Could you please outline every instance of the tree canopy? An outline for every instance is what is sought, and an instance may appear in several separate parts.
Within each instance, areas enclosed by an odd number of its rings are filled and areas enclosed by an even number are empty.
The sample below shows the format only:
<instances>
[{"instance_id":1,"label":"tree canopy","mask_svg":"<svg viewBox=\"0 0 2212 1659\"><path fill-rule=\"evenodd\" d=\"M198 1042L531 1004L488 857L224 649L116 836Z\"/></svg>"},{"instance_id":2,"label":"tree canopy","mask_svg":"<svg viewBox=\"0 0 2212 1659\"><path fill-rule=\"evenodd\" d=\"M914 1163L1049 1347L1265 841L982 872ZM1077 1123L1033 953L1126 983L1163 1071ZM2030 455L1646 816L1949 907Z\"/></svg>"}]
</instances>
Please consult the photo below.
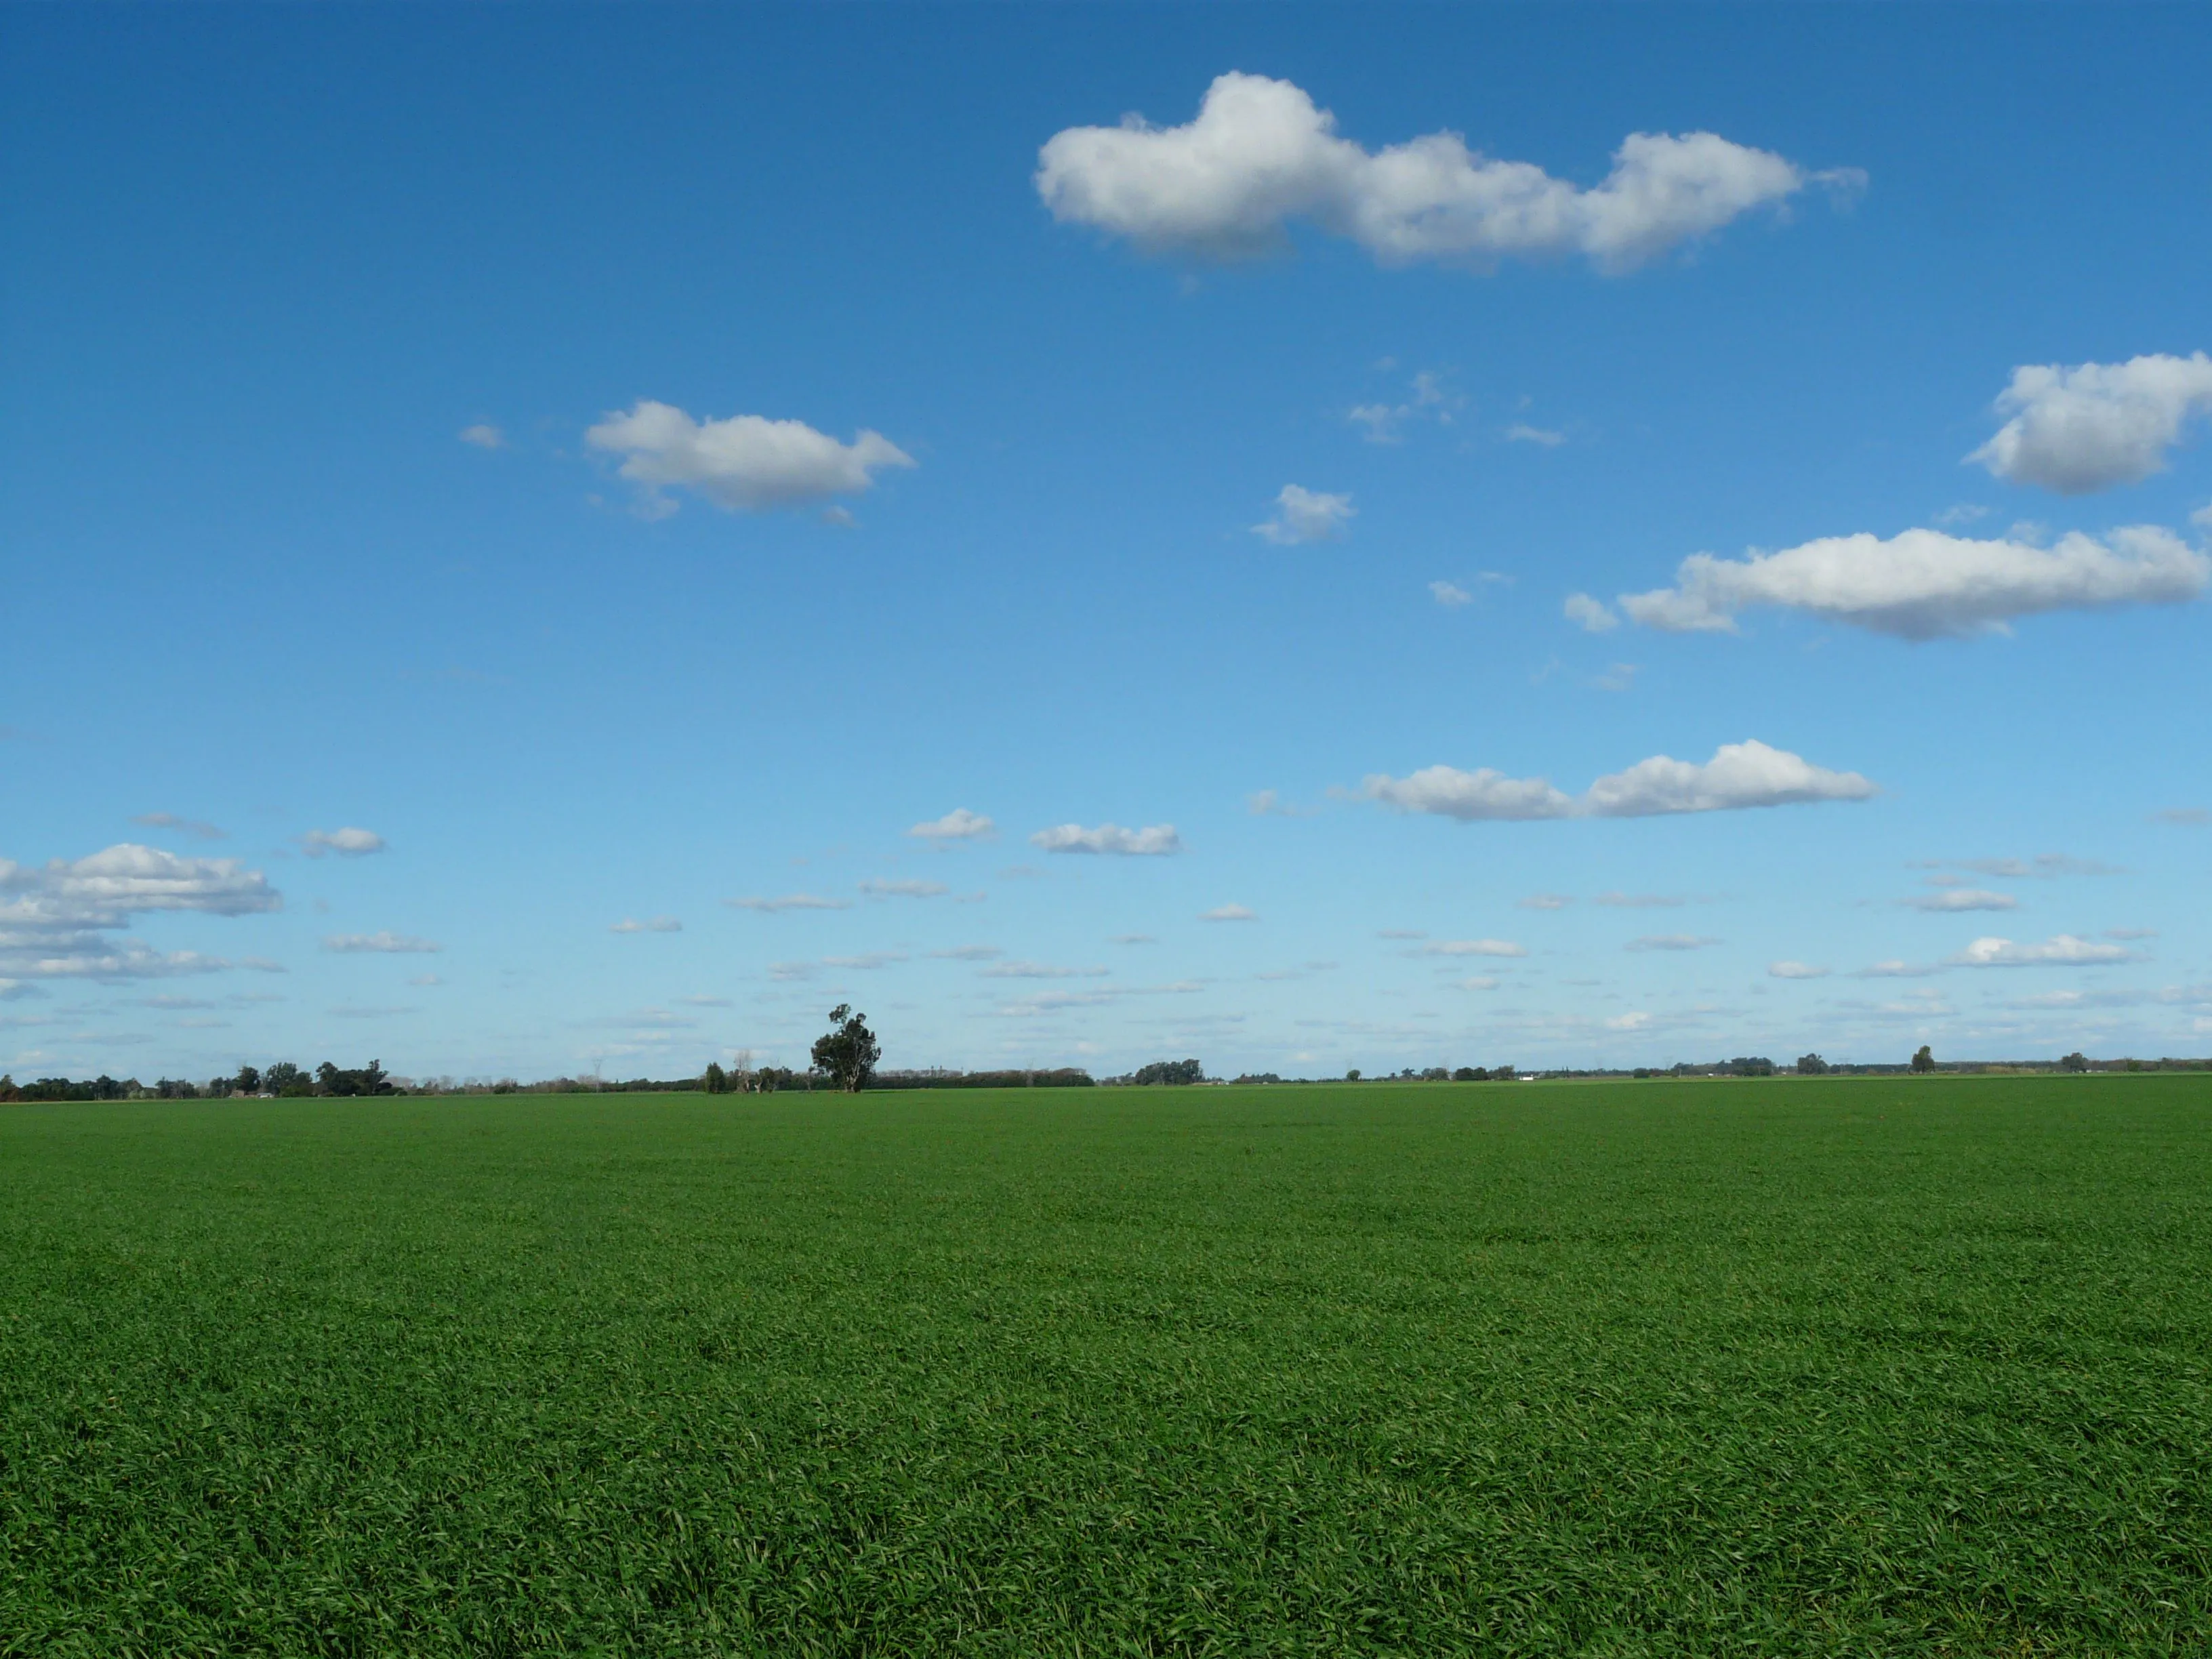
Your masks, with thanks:
<instances>
[{"instance_id":1,"label":"tree canopy","mask_svg":"<svg viewBox=\"0 0 2212 1659\"><path fill-rule=\"evenodd\" d=\"M830 1012L833 1029L813 1044L811 1058L815 1067L828 1075L837 1088L846 1092L857 1092L867 1085L882 1052L878 1039L865 1024L865 1016L854 1011L848 1004L840 1004Z\"/></svg>"}]
</instances>

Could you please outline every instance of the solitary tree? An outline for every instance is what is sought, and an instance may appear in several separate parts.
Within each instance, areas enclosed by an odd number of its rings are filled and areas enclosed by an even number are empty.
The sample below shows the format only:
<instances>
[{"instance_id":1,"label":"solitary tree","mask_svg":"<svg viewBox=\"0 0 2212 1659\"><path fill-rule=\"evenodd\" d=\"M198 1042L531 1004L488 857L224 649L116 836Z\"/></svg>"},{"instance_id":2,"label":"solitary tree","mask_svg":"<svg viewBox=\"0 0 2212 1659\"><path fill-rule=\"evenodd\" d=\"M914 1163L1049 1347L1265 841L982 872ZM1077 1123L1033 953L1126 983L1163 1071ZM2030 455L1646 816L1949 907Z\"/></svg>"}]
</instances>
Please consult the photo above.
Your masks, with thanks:
<instances>
[{"instance_id":1,"label":"solitary tree","mask_svg":"<svg viewBox=\"0 0 2212 1659\"><path fill-rule=\"evenodd\" d=\"M1810 1053L1800 1057L1796 1065L1796 1070L1802 1075L1815 1075L1826 1073L1832 1069L1819 1053Z\"/></svg>"},{"instance_id":2,"label":"solitary tree","mask_svg":"<svg viewBox=\"0 0 2212 1659\"><path fill-rule=\"evenodd\" d=\"M1924 1044L1912 1056L1911 1063L1912 1071L1917 1073L1926 1073L1934 1072L1937 1067L1929 1045Z\"/></svg>"},{"instance_id":3,"label":"solitary tree","mask_svg":"<svg viewBox=\"0 0 2212 1659\"><path fill-rule=\"evenodd\" d=\"M2087 1072L2089 1063L2085 1054L2078 1050L2063 1057L2058 1063L2061 1069L2069 1072Z\"/></svg>"},{"instance_id":4,"label":"solitary tree","mask_svg":"<svg viewBox=\"0 0 2212 1659\"><path fill-rule=\"evenodd\" d=\"M700 1088L702 1092L712 1094L720 1094L727 1091L728 1085L727 1076L719 1062L710 1061L700 1080Z\"/></svg>"},{"instance_id":5,"label":"solitary tree","mask_svg":"<svg viewBox=\"0 0 2212 1659\"><path fill-rule=\"evenodd\" d=\"M858 1092L870 1082L881 1052L878 1039L865 1024L865 1016L854 1012L848 1004L840 1004L830 1012L833 1029L813 1043L811 1056L814 1066L829 1076L835 1086L846 1092Z\"/></svg>"}]
</instances>

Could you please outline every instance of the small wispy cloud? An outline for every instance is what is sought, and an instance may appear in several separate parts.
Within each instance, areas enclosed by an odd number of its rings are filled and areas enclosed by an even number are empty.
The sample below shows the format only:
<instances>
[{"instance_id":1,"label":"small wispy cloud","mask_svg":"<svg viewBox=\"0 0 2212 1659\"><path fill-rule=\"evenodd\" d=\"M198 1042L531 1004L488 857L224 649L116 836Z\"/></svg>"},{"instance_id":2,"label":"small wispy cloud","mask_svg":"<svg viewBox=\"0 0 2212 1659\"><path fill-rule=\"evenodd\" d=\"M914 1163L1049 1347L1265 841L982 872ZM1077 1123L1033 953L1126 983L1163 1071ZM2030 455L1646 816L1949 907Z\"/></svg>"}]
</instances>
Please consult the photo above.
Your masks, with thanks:
<instances>
[{"instance_id":1,"label":"small wispy cloud","mask_svg":"<svg viewBox=\"0 0 2212 1659\"><path fill-rule=\"evenodd\" d=\"M770 913L801 910L840 910L849 908L849 902L801 892L771 897L750 896L727 899L722 902L729 907L756 912Z\"/></svg>"},{"instance_id":2,"label":"small wispy cloud","mask_svg":"<svg viewBox=\"0 0 2212 1659\"><path fill-rule=\"evenodd\" d=\"M495 450L505 447L507 441L504 433L498 426L485 422L478 422L462 428L458 434L461 441L483 449Z\"/></svg>"},{"instance_id":3,"label":"small wispy cloud","mask_svg":"<svg viewBox=\"0 0 2212 1659\"><path fill-rule=\"evenodd\" d=\"M945 884L930 881L908 879L890 880L866 879L859 884L859 890L865 896L874 897L903 897L923 898L943 896L950 890Z\"/></svg>"},{"instance_id":4,"label":"small wispy cloud","mask_svg":"<svg viewBox=\"0 0 2212 1659\"><path fill-rule=\"evenodd\" d=\"M1286 484L1278 494L1271 517L1249 528L1262 538L1281 546L1316 543L1337 537L1357 512L1350 495L1311 491L1296 484Z\"/></svg>"},{"instance_id":5,"label":"small wispy cloud","mask_svg":"<svg viewBox=\"0 0 2212 1659\"><path fill-rule=\"evenodd\" d=\"M610 932L620 934L654 933L665 933L683 931L683 922L673 916L657 915L645 920L626 918L611 926Z\"/></svg>"},{"instance_id":6,"label":"small wispy cloud","mask_svg":"<svg viewBox=\"0 0 2212 1659\"><path fill-rule=\"evenodd\" d=\"M957 807L939 818L915 824L904 833L908 836L941 843L957 841L984 840L995 837L995 824L989 817L970 811L963 807Z\"/></svg>"},{"instance_id":7,"label":"small wispy cloud","mask_svg":"<svg viewBox=\"0 0 2212 1659\"><path fill-rule=\"evenodd\" d=\"M427 939L398 933L387 929L371 933L329 935L323 939L323 946L327 951L337 953L437 953L444 948L439 943Z\"/></svg>"},{"instance_id":8,"label":"small wispy cloud","mask_svg":"<svg viewBox=\"0 0 2212 1659\"><path fill-rule=\"evenodd\" d=\"M1227 903L1201 912L1200 920L1211 922L1237 922L1253 921L1258 920L1256 913L1245 906L1235 903Z\"/></svg>"},{"instance_id":9,"label":"small wispy cloud","mask_svg":"<svg viewBox=\"0 0 2212 1659\"><path fill-rule=\"evenodd\" d=\"M157 811L136 816L130 820L135 824L188 835L200 839L211 840L226 838L226 832L211 823L183 817L166 811Z\"/></svg>"},{"instance_id":10,"label":"small wispy cloud","mask_svg":"<svg viewBox=\"0 0 2212 1659\"><path fill-rule=\"evenodd\" d=\"M1713 937L1681 933L1669 933L1640 936L1627 941L1622 948L1630 951L1687 951L1706 948L1720 944L1720 940Z\"/></svg>"},{"instance_id":11,"label":"small wispy cloud","mask_svg":"<svg viewBox=\"0 0 2212 1659\"><path fill-rule=\"evenodd\" d=\"M311 858L330 854L349 858L365 856L386 851L387 843L380 835L362 828L346 827L333 830L309 830L299 838L302 851Z\"/></svg>"}]
</instances>

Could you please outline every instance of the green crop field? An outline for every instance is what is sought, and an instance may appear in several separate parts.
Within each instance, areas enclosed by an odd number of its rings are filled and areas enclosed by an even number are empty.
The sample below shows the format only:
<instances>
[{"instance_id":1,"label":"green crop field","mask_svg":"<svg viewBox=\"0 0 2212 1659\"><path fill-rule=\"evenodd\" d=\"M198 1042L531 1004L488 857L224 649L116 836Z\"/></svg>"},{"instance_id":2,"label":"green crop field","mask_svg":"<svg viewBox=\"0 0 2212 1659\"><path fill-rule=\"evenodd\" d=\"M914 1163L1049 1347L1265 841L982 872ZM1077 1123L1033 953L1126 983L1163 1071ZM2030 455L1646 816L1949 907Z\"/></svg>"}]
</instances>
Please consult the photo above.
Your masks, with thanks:
<instances>
[{"instance_id":1,"label":"green crop field","mask_svg":"<svg viewBox=\"0 0 2212 1659\"><path fill-rule=\"evenodd\" d=\"M0 1655L2197 1654L2212 1638L2212 1079L2154 1076L976 1092L866 1096L526 1097L0 1108Z\"/></svg>"}]
</instances>

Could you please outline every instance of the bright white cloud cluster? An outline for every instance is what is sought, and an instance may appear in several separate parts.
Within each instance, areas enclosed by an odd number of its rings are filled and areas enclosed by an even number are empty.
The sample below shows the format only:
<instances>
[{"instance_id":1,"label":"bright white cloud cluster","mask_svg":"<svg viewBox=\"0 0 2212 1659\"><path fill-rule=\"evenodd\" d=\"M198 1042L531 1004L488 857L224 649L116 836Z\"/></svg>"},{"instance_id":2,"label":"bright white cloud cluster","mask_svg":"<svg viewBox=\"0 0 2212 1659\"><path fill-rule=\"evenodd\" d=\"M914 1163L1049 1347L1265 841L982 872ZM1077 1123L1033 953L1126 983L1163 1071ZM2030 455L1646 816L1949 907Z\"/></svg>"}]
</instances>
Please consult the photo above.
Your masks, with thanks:
<instances>
[{"instance_id":1,"label":"bright white cloud cluster","mask_svg":"<svg viewBox=\"0 0 2212 1659\"><path fill-rule=\"evenodd\" d=\"M158 912L186 912L234 916L277 910L283 902L260 872L246 869L235 860L185 858L149 847L125 842L75 861L57 860L38 867L0 859L0 979L20 981L60 977L117 979L219 969L230 964L196 952L158 952L136 941L106 937L126 927L136 915Z\"/></svg>"},{"instance_id":2,"label":"bright white cloud cluster","mask_svg":"<svg viewBox=\"0 0 2212 1659\"><path fill-rule=\"evenodd\" d=\"M1071 823L1036 832L1030 838L1031 843L1048 853L1146 856L1172 855L1182 850L1179 836L1173 824L1162 824L1131 830L1108 822L1091 829Z\"/></svg>"},{"instance_id":3,"label":"bright white cloud cluster","mask_svg":"<svg viewBox=\"0 0 2212 1659\"><path fill-rule=\"evenodd\" d=\"M586 431L586 441L594 448L623 456L619 474L641 487L644 509L655 517L674 510L674 503L659 492L665 487L688 487L724 509L757 511L810 503L868 490L878 469L915 466L913 459L877 432L864 429L848 445L797 420L775 420L750 414L701 422L675 406L645 398L627 413L611 413Z\"/></svg>"},{"instance_id":4,"label":"bright white cloud cluster","mask_svg":"<svg viewBox=\"0 0 2212 1659\"><path fill-rule=\"evenodd\" d=\"M1277 495L1272 517L1251 527L1253 532L1278 545L1294 545L1326 540L1335 537L1356 513L1350 495L1310 491L1295 484L1286 484Z\"/></svg>"},{"instance_id":5,"label":"bright white cloud cluster","mask_svg":"<svg viewBox=\"0 0 2212 1659\"><path fill-rule=\"evenodd\" d=\"M346 857L365 856L386 850L386 843L381 836L368 830L356 827L348 827L332 830L310 830L300 838L302 851L309 857L319 857L327 853Z\"/></svg>"},{"instance_id":6,"label":"bright white cloud cluster","mask_svg":"<svg viewBox=\"0 0 2212 1659\"><path fill-rule=\"evenodd\" d=\"M1784 607L1915 641L2002 629L2012 618L2050 611L2186 601L2201 593L2212 573L2212 561L2160 526L2133 526L2110 531L2103 538L2071 532L2049 549L2012 539L1972 540L1928 529L1911 529L1887 540L1867 533L1818 539L1793 548L1735 561L1700 553L1682 561L1674 587L1620 596L1620 605L1637 623L1668 631L1735 631L1737 613L1758 606Z\"/></svg>"},{"instance_id":7,"label":"bright white cloud cluster","mask_svg":"<svg viewBox=\"0 0 2212 1659\"><path fill-rule=\"evenodd\" d=\"M1216 78L1193 122L1162 130L1132 115L1118 127L1079 127L1059 132L1042 147L1035 185L1057 220L1099 227L1151 251L1225 260L1267 254L1285 246L1288 225L1299 220L1357 242L1387 265L1433 260L1480 270L1504 259L1583 255L1607 272L1626 271L1759 207L1782 204L1814 178L1784 158L1707 133L1629 135L1601 184L1585 191L1529 163L1497 160L1470 150L1460 134L1442 131L1375 152L1336 135L1334 118L1292 82L1234 72ZM1838 173L1822 179L1852 185L1863 179Z\"/></svg>"},{"instance_id":8,"label":"bright white cloud cluster","mask_svg":"<svg viewBox=\"0 0 2212 1659\"><path fill-rule=\"evenodd\" d=\"M2002 938L1979 938L1950 960L1952 965L1971 967L2033 966L2092 966L2113 964L2133 960L2137 953L2121 945L2096 943L2071 934L2060 934L2039 944L2018 944Z\"/></svg>"},{"instance_id":9,"label":"bright white cloud cluster","mask_svg":"<svg viewBox=\"0 0 2212 1659\"><path fill-rule=\"evenodd\" d=\"M941 843L953 841L988 839L995 835L995 825L990 817L960 808L955 808L940 818L915 824L905 832L908 836Z\"/></svg>"},{"instance_id":10,"label":"bright white cloud cluster","mask_svg":"<svg viewBox=\"0 0 2212 1659\"><path fill-rule=\"evenodd\" d=\"M1753 740L1719 747L1711 760L1700 765L1658 755L1596 780L1581 797L1570 796L1542 779L1513 779L1487 768L1468 772L1440 764L1401 779L1374 774L1363 781L1362 794L1402 811L1432 813L1467 821L1547 819L1580 817L1640 817L1868 799L1878 793L1876 786L1859 774L1831 770L1811 764L1796 755Z\"/></svg>"},{"instance_id":11,"label":"bright white cloud cluster","mask_svg":"<svg viewBox=\"0 0 2212 1659\"><path fill-rule=\"evenodd\" d=\"M2121 363L2021 366L1997 401L1998 411L2011 416L1990 441L1966 458L1998 477L2065 494L2083 494L2140 480L2163 468L2166 452L2179 441L2183 425L2191 416L2212 411L2212 358L2199 351L2186 358L2166 355L2141 356Z\"/></svg>"}]
</instances>

